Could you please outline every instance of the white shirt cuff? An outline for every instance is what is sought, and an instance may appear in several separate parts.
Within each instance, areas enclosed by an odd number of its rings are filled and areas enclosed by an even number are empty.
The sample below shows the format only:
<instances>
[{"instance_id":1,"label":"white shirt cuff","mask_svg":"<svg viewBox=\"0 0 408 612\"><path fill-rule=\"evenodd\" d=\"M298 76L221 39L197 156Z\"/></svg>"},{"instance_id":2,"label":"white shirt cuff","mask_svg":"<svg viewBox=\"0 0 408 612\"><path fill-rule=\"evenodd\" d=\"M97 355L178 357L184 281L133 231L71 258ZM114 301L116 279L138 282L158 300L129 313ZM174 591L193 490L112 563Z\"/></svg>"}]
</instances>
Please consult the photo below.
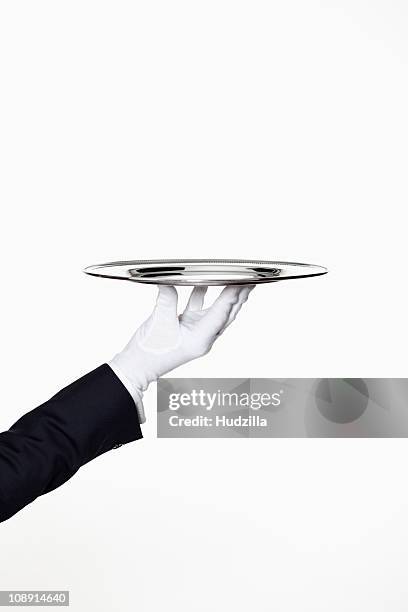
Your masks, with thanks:
<instances>
[{"instance_id":1,"label":"white shirt cuff","mask_svg":"<svg viewBox=\"0 0 408 612\"><path fill-rule=\"evenodd\" d=\"M142 424L146 422L146 420L142 398L142 392L134 386L130 380L121 372L113 362L108 362L109 367L110 367L128 391L134 401L138 415L139 423Z\"/></svg>"}]
</instances>

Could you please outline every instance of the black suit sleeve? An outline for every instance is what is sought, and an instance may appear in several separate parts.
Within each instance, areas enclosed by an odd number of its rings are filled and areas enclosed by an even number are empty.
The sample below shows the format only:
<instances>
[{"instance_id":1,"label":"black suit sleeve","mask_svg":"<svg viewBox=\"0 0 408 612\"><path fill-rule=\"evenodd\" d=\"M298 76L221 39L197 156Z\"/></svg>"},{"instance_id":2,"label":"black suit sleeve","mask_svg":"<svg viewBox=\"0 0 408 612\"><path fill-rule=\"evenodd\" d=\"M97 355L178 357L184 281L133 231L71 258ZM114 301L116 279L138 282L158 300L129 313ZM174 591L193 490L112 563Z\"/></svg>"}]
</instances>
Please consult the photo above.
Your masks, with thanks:
<instances>
[{"instance_id":1,"label":"black suit sleeve","mask_svg":"<svg viewBox=\"0 0 408 612\"><path fill-rule=\"evenodd\" d=\"M0 521L6 520L36 498L56 488L68 480L81 466L105 452L120 445L142 438L137 412L133 399L108 365L104 364L62 390L48 401L23 416L7 431L0 434Z\"/></svg>"}]
</instances>

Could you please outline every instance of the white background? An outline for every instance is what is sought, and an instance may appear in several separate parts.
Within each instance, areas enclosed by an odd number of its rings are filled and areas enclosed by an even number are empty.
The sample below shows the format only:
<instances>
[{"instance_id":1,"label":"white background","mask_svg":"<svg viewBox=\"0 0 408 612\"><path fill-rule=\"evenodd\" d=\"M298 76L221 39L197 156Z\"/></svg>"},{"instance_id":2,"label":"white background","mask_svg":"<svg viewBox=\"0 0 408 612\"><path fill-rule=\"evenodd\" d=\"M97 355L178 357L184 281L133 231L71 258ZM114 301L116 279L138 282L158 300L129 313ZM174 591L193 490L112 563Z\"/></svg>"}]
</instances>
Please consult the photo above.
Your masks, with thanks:
<instances>
[{"instance_id":1,"label":"white background","mask_svg":"<svg viewBox=\"0 0 408 612\"><path fill-rule=\"evenodd\" d=\"M175 376L211 377L406 376L406 236L408 109L407 4L391 0L285 1L36 1L2 0L0 16L1 315L2 428L117 352L152 309L156 288L87 277L80 272L85 265L126 258L214 257L259 258L304 261L329 266L329 276L259 287L254 291L238 319L207 357L176 370ZM145 395L145 439L95 459L59 490L41 498L1 526L0 589L71 589L72 611L237 611L322 612L407 610L406 568L408 537L407 441L398 440L155 440L155 385Z\"/></svg>"}]
</instances>

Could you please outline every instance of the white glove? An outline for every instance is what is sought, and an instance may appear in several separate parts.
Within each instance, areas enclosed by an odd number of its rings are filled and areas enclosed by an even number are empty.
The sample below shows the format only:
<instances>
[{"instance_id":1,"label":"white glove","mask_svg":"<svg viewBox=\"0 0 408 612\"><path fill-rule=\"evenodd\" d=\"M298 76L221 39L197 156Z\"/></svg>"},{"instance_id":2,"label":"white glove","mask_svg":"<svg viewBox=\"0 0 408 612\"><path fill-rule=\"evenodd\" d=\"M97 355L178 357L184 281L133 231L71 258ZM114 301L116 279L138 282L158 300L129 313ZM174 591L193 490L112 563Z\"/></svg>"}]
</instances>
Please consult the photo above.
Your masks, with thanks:
<instances>
[{"instance_id":1,"label":"white glove","mask_svg":"<svg viewBox=\"0 0 408 612\"><path fill-rule=\"evenodd\" d=\"M207 286L196 286L192 291L187 305L182 315L178 316L177 311L178 294L174 286L160 285L156 305L151 315L138 329L122 352L118 353L108 364L128 390L136 403L140 422L146 422L142 400L143 393L151 382L182 364L206 354L211 348L216 339L236 317L254 285L232 285L225 287L210 308L202 309Z\"/></svg>"}]
</instances>

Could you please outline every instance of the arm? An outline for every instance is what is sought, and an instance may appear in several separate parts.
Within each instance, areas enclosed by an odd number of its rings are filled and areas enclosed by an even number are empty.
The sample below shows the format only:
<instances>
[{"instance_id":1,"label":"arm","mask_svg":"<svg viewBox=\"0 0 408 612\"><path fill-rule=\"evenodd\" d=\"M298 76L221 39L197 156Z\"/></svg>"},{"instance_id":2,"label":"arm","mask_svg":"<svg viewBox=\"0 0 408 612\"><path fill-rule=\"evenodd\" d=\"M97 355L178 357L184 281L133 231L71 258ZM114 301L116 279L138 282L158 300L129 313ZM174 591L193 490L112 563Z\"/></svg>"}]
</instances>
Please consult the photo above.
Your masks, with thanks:
<instances>
[{"instance_id":1,"label":"arm","mask_svg":"<svg viewBox=\"0 0 408 612\"><path fill-rule=\"evenodd\" d=\"M206 354L216 340L233 321L251 291L252 286L230 286L225 288L210 308L203 309L206 287L196 287L192 292L186 308L180 316L177 312L177 290L170 286L161 286L152 315L141 325L125 348L110 361L65 388L47 402L23 416L6 432L0 434L0 522L9 518L37 497L56 488L68 480L84 464L116 446L141 438L140 423L144 423L143 393L151 382L182 364Z\"/></svg>"},{"instance_id":2,"label":"arm","mask_svg":"<svg viewBox=\"0 0 408 612\"><path fill-rule=\"evenodd\" d=\"M109 366L104 364L62 390L45 403L21 417L8 431L0 434L0 521L6 520L39 496L53 490L68 480L84 464L118 445L124 444L142 437L139 421L133 399Z\"/></svg>"}]
</instances>

